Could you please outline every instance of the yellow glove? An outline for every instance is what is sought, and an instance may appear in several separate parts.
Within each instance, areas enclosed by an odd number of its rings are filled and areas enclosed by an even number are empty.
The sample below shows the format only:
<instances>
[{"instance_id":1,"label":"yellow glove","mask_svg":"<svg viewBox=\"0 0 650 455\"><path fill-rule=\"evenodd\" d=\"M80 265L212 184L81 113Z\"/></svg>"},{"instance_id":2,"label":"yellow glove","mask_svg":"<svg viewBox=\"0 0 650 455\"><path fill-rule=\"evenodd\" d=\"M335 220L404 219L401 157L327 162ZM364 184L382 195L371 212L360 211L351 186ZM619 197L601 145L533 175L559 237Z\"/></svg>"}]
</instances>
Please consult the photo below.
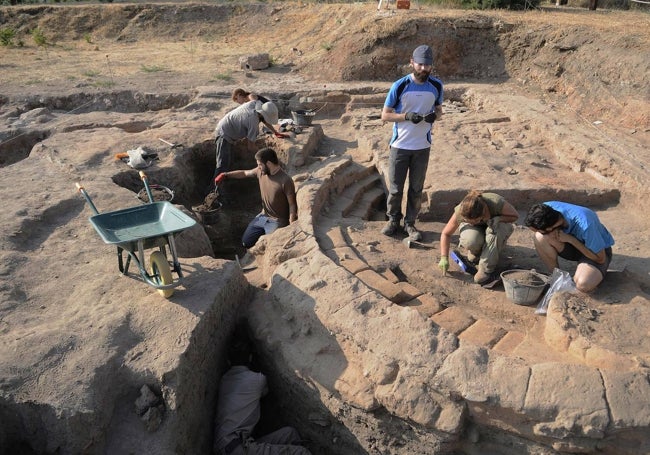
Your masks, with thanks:
<instances>
[{"instance_id":1,"label":"yellow glove","mask_svg":"<svg viewBox=\"0 0 650 455\"><path fill-rule=\"evenodd\" d=\"M449 268L449 261L447 256L441 256L438 266L444 274L446 274Z\"/></svg>"}]
</instances>

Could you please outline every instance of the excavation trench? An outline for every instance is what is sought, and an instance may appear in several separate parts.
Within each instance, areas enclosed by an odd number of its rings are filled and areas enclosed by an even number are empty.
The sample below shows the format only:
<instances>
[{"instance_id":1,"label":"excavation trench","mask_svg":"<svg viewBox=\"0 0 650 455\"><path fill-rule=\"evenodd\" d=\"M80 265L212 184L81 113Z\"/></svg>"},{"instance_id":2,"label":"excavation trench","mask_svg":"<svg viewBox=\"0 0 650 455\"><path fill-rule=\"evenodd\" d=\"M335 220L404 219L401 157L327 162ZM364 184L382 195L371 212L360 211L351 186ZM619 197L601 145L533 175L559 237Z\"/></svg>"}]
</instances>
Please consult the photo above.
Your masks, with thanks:
<instances>
[{"instance_id":1,"label":"excavation trench","mask_svg":"<svg viewBox=\"0 0 650 455\"><path fill-rule=\"evenodd\" d=\"M341 103L322 110L314 122L323 124L326 136L314 142L302 141L302 150L290 152L304 156L304 165L290 169L293 176L302 173L316 173L319 165L325 166L347 154L352 164L324 179L322 193L328 195L319 212L314 214L315 229L328 220L337 228L353 227L376 236L377 223L385 220L386 192L385 146L387 130L378 124L373 131L370 126L376 119L377 109L359 107L354 101L381 102L384 94L337 93L336 98ZM270 373L272 392L263 404L264 413L259 428L260 433L272 430L282 423L292 423L303 434L313 433L314 420L330 422L313 443L325 452L333 446L330 442L345 435L345 445L335 445L342 455L361 453L362 447L338 416L330 414L317 396L284 384L283 378L289 374L272 354L260 347L257 360L262 369ZM170 165L149 167L145 171L151 183L165 186L174 191L173 203L181 205L189 212L201 203L214 169L214 145L212 139L181 146L173 152L178 156ZM209 223L202 223L215 257L229 260L245 255L240 238L248 223L260 210L259 188L255 179L227 181L230 201L216 212ZM511 187L503 177L494 189L519 208L525 208L532 200L563 199L595 207L616 205L621 195L615 187L596 191L588 184L581 188L560 188L547 185ZM420 217L421 222L443 223L477 177L478 170L465 168L452 177L458 181L453 185L441 188L437 185L446 180L438 175L430 179L432 185L425 190L425 201ZM509 134L518 127L501 115L476 118L475 123L484 126L489 125L490 141L508 145ZM423 287L431 285L398 261L384 261L375 266L379 273L391 272L400 281ZM111 176L113 183L138 195L143 186L136 170L124 168ZM377 146L371 148L372 160L356 160L360 151L359 140L350 140L349 130L355 128L365 135L382 137ZM215 390L227 364L220 351L225 348L217 345L211 355L220 359L216 369L196 382ZM475 106L464 102L464 90L451 91L449 101L455 104L449 115L453 122L455 116L470 116ZM256 164L248 150L236 148L233 169L252 169ZM183 106L188 100L178 96L171 96L163 100L148 100L155 103L146 110L164 109ZM468 135L469 146L459 151L469 156L476 151L474 130L463 131L474 119L456 127L455 135ZM8 165L17 162L29 155L28 151L42 140L38 133L25 137L25 144ZM142 112L144 105L131 96L123 95L114 99L124 104L118 112ZM297 400L306 403L300 409L318 408L327 417L310 419L298 411L292 416L288 414ZM568 175L572 174L550 157L540 169L550 174L558 170ZM496 440L517 437L482 427L481 433L488 436L491 431ZM17 439L9 445L29 454L29 441ZM144 131L143 123L135 123L131 126L125 125L120 128L127 132ZM454 292L448 292L445 305L452 307L458 303ZM326 93L322 97L310 96L312 102L324 104L331 100ZM205 333L215 330L231 331L232 327L201 327ZM533 144L529 148L540 154L548 144ZM365 418L363 412L345 408L360 420ZM437 239L432 227L426 240L432 244ZM56 103L52 104L69 109L83 104ZM215 423L208 417L200 425L211 429ZM16 434L25 433L18 422L9 421L10 426L18 428ZM317 236L321 248L325 251L326 236ZM507 166L491 166L490 172L502 172ZM523 147L516 150L528 160L528 149ZM395 428L409 426L395 417ZM195 405L216 409L215 402ZM248 298L243 298L235 307L249 304ZM121 378L131 388L135 387L131 379ZM516 171L516 156L508 164ZM379 416L388 412L382 408L374 413ZM107 108L112 102L92 108ZM448 136L439 140L442 144L450 140ZM373 310L368 306L360 308L364 312ZM434 170L440 163L429 166ZM348 199L352 203L340 205ZM32 453L46 453L45 449Z\"/></svg>"},{"instance_id":2,"label":"excavation trench","mask_svg":"<svg viewBox=\"0 0 650 455\"><path fill-rule=\"evenodd\" d=\"M323 190L331 195L321 210L338 227L354 226L358 229L376 229L372 223L385 221L385 180L380 170L374 168L369 172L361 169L358 176L342 173L339 179L347 184L338 183L334 177L329 184L333 189ZM232 260L236 255L242 257L245 252L239 239L247 224L259 212L260 204L257 182L253 179L229 181L231 202L219 210L209 224L203 226L211 241L212 249L216 257ZM264 403L265 412L259 427L259 434L272 430L285 423L292 423L302 434L313 432L313 422L296 413L291 416L285 414L296 400L306 403L303 407L324 409L323 404L310 394L304 394L283 384L284 373L273 356L260 349L256 364L270 374L270 381L276 387ZM152 181L159 184L184 186L180 182L192 181L183 187L184 191L176 192L175 201L190 210L202 201L202 193L211 176L214 160L214 147L211 141L189 146L186 164L194 173L192 178L183 177L183 169L152 169L149 173ZM620 197L618 190L597 191L565 188L532 187L503 189L499 191L516 206L524 208L532 201L556 198L569 200L595 207L615 205ZM422 222L444 222L453 206L464 196L466 189L436 189L434 184L426 193L426 205L421 217ZM403 266L399 260L376 265L377 272L384 274L390 272L401 282L423 287L426 291L435 291L435 283L432 289L424 288L432 284L422 279L408 266ZM311 442L328 451L326 443L346 433L344 424L334 416L327 415L328 426L323 428L317 441ZM510 444L522 444L517 436L476 424L474 431L481 433L485 439L495 439L495 446L508 439ZM136 193L141 190L142 184L132 170L113 177L116 183ZM361 449L353 434L347 434L345 449L337 445L340 454L355 454ZM239 150L234 168L249 169L256 164L244 150ZM309 152L315 162L331 160L331 151L318 146ZM446 290L448 299L443 303L452 308L459 303L453 299L467 299L468 295ZM363 194L376 190L378 185L367 182L378 181L384 195L367 198ZM345 206L339 214L335 212L341 200L354 200L357 206ZM219 374L205 380L214 387L218 384ZM331 146L336 137L324 137L321 142ZM458 445L471 441L472 436L466 436ZM528 257L519 265L528 266L531 261ZM478 302L482 299L482 295L469 295ZM316 217L316 224L323 222L324 218ZM430 242L434 239L429 235L426 240ZM336 117L326 121L337 122ZM222 364L221 372L228 366ZM209 420L204 425L214 425ZM294 174L301 173L299 168Z\"/></svg>"},{"instance_id":3,"label":"excavation trench","mask_svg":"<svg viewBox=\"0 0 650 455\"><path fill-rule=\"evenodd\" d=\"M417 45L431 42L449 101L465 98L454 94L453 79L473 85L465 113L452 111L436 126L434 151L420 222L426 242L434 244L455 203L471 188L498 191L523 213L533 200L563 199L601 209L617 240L615 267L634 271L645 280L640 289L628 273L616 273L598 294L612 320L623 324L614 341L631 339L650 353L637 328L648 326L642 312L647 299L647 221L641 220L647 189L647 105L643 96L647 25L634 14L584 14L577 8L540 7L537 11L466 13L416 8L379 15L375 5L236 5L109 7L6 9L7 27L15 27L23 38L38 27L48 33L49 46L3 48L6 81L0 103L29 94L28 103L9 114L2 103L3 143L20 132L25 141L0 149L6 208L2 223L2 309L1 332L5 344L0 415L0 452L17 453L124 453L208 453L218 379L227 367L225 353L236 310L248 307L262 367L271 380L271 402L263 404L310 439L315 453L359 454L452 453L453 447L468 442L467 454L508 454L564 452L647 453L647 367L637 381L608 371L546 364L528 379L517 375L516 351L498 377L488 376L496 365L479 362L490 354L479 339L490 327L486 317L462 342L463 350L430 353L451 338L427 339L421 332L456 333L464 306L462 289L476 289L462 280L432 277L432 251L406 250L399 239L381 239L382 198L376 194L358 200L376 201L376 214L365 218L343 202L354 180L340 164L347 153L359 167L376 166L377 178L384 186L389 127L377 120L389 83L408 71L408 56ZM123 208L142 187L135 171L112 162L113 155L140 143L160 145L158 137L186 144L146 171L152 182L173 188L176 202L189 210L200 202L214 166L214 150L209 138L216 117L232 107L228 94L235 84L280 99L280 90L311 90L329 103L314 122L323 126L327 143L310 154L333 172L319 172L310 160L290 171L304 189L322 184L314 202L323 205L312 213L315 228L332 219L329 229L306 241L313 254L283 250L256 306L244 291L252 281L231 262L202 257L188 260L187 287L166 302L135 277L117 277L109 254L86 221L89 211L82 201L72 206L74 178L84 179L90 191L102 191L97 207ZM372 292L358 280L344 287L351 274L322 255L337 249L328 243L340 242L343 254L360 253L370 268L433 293L441 313L434 324L417 314L425 305L406 308ZM243 228L260 206L253 202L247 212L222 211L209 229L229 226L212 237L214 255L233 260ZM163 429L147 433L132 406L143 382L168 397ZM273 68L258 72L237 72L237 55L273 48ZM20 120L45 107L75 124L49 135L51 123L22 125ZM538 263L527 231L520 229L510 251ZM122 87L157 93L207 87L218 96L128 94ZM441 362L458 366L458 382L441 386L433 374ZM494 312L512 329L515 309L494 301ZM445 422L413 423L419 417L440 417L436 405L449 397ZM538 390L526 395L493 395L490 391L531 387L537 378ZM618 206L618 189L637 196L641 203ZM499 295L476 290L477 309L485 309L485 299ZM590 172L610 182L607 189L585 176ZM526 437L506 440L494 427ZM454 408L467 410L454 426ZM356 84L371 88L356 93L346 90ZM253 199L259 190L252 184L244 189ZM553 351L544 345L523 355ZM233 75L232 83L214 76ZM454 439L446 446L436 436ZM104 74L86 77L87 69ZM39 234L33 243L28 228Z\"/></svg>"},{"instance_id":4,"label":"excavation trench","mask_svg":"<svg viewBox=\"0 0 650 455\"><path fill-rule=\"evenodd\" d=\"M224 201L224 205L207 214L198 209L203 204L206 188L212 177L214 166L214 145L212 141L206 142L189 146L183 166L145 169L149 182L153 185L160 185L173 191L173 203L184 206L202 225L210 240L213 252L216 258L234 259L235 255L242 256L245 252L241 242L241 236L249 222L261 209L261 200L256 179L245 179L234 181L226 181L222 187L228 192L228 201ZM136 170L126 170L111 177L114 183L137 194L142 192L144 186ZM233 169L250 169L256 167L256 161L248 154L236 147Z\"/></svg>"}]
</instances>

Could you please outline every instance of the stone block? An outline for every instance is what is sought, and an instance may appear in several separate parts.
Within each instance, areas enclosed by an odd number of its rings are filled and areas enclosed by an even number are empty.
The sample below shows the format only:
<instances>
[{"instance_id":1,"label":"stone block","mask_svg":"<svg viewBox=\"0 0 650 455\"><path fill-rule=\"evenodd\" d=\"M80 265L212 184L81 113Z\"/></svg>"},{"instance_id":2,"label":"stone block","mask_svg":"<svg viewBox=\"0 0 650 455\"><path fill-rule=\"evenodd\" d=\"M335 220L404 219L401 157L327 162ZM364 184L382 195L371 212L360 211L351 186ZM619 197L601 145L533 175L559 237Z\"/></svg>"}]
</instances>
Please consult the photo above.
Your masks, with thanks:
<instances>
[{"instance_id":1,"label":"stone block","mask_svg":"<svg viewBox=\"0 0 650 455\"><path fill-rule=\"evenodd\" d=\"M497 342L506 334L505 329L485 319L479 319L460 334L459 339L472 343L478 346L492 347Z\"/></svg>"},{"instance_id":2,"label":"stone block","mask_svg":"<svg viewBox=\"0 0 650 455\"><path fill-rule=\"evenodd\" d=\"M338 264L341 264L341 261L346 260L352 259L361 260L358 256L356 252L350 247L341 247L332 249L325 251L326 256L333 260Z\"/></svg>"},{"instance_id":3,"label":"stone block","mask_svg":"<svg viewBox=\"0 0 650 455\"><path fill-rule=\"evenodd\" d=\"M544 331L544 338L549 345L560 352L566 352L571 344L571 338L565 327L562 314L554 311L548 311Z\"/></svg>"},{"instance_id":4,"label":"stone block","mask_svg":"<svg viewBox=\"0 0 650 455\"><path fill-rule=\"evenodd\" d=\"M407 282L396 282L396 285L400 287L405 295L408 297L408 301L414 299L423 294L419 289Z\"/></svg>"},{"instance_id":5,"label":"stone block","mask_svg":"<svg viewBox=\"0 0 650 455\"><path fill-rule=\"evenodd\" d=\"M589 365L603 370L628 371L635 369L637 365L636 361L628 357L599 346L591 346L585 353L585 362Z\"/></svg>"},{"instance_id":6,"label":"stone block","mask_svg":"<svg viewBox=\"0 0 650 455\"><path fill-rule=\"evenodd\" d=\"M441 305L437 298L429 294L422 294L413 299L408 301L403 304L403 306L409 306L416 307L417 311L429 318L440 311L445 308Z\"/></svg>"},{"instance_id":7,"label":"stone block","mask_svg":"<svg viewBox=\"0 0 650 455\"><path fill-rule=\"evenodd\" d=\"M326 243L332 246L329 248L336 248L348 246L347 242L341 229L338 225L328 230L326 234L327 239Z\"/></svg>"},{"instance_id":8,"label":"stone block","mask_svg":"<svg viewBox=\"0 0 650 455\"><path fill-rule=\"evenodd\" d=\"M399 278L389 269L384 270L386 271L381 272L381 275L385 278L393 283L397 283L399 282Z\"/></svg>"},{"instance_id":9,"label":"stone block","mask_svg":"<svg viewBox=\"0 0 650 455\"><path fill-rule=\"evenodd\" d=\"M240 68L244 70L260 70L268 68L270 64L269 53L261 53L252 55L242 56L239 58Z\"/></svg>"},{"instance_id":10,"label":"stone block","mask_svg":"<svg viewBox=\"0 0 650 455\"><path fill-rule=\"evenodd\" d=\"M524 333L513 331L509 331L491 348L495 351L508 355L512 354L515 349L521 344L525 337Z\"/></svg>"},{"instance_id":11,"label":"stone block","mask_svg":"<svg viewBox=\"0 0 650 455\"><path fill-rule=\"evenodd\" d=\"M533 430L536 435L558 439L571 437L603 438L610 421L608 406L605 400L605 392L601 374L594 368L581 365L552 363L532 365L524 409L524 413L540 423L535 424Z\"/></svg>"},{"instance_id":12,"label":"stone block","mask_svg":"<svg viewBox=\"0 0 650 455\"><path fill-rule=\"evenodd\" d=\"M340 264L339 265L345 268L350 272L355 275L360 272L366 270L370 269L369 265L360 259L351 258L349 259L344 259L340 260Z\"/></svg>"},{"instance_id":13,"label":"stone block","mask_svg":"<svg viewBox=\"0 0 650 455\"><path fill-rule=\"evenodd\" d=\"M646 428L650 427L650 414L648 411L648 397L650 397L650 378L647 372L641 371L633 371L629 372L610 370L601 370L601 372L612 419L612 425L617 429L633 427L642 428Z\"/></svg>"},{"instance_id":14,"label":"stone block","mask_svg":"<svg viewBox=\"0 0 650 455\"><path fill-rule=\"evenodd\" d=\"M450 307L434 315L430 319L437 324L449 332L457 335L466 329L476 321L470 314L458 307Z\"/></svg>"},{"instance_id":15,"label":"stone block","mask_svg":"<svg viewBox=\"0 0 650 455\"><path fill-rule=\"evenodd\" d=\"M444 364L436 373L436 381L439 387L448 389L469 402L483 405L471 407L474 420L482 424L491 425L492 417L484 412L490 407L493 411L497 402L501 407L513 409L518 412L523 408L530 370L521 360L501 355L493 355L490 350L462 341L457 350L452 353L445 359Z\"/></svg>"},{"instance_id":16,"label":"stone block","mask_svg":"<svg viewBox=\"0 0 650 455\"><path fill-rule=\"evenodd\" d=\"M363 281L366 285L375 290L394 303L401 303L409 300L407 295L403 293L402 289L395 284L387 280L374 270L365 270L356 274L357 277Z\"/></svg>"},{"instance_id":17,"label":"stone block","mask_svg":"<svg viewBox=\"0 0 650 455\"><path fill-rule=\"evenodd\" d=\"M331 207L331 211L343 217L348 217L351 212L355 206L355 200L348 197L344 195L334 195L334 201Z\"/></svg>"}]
</instances>

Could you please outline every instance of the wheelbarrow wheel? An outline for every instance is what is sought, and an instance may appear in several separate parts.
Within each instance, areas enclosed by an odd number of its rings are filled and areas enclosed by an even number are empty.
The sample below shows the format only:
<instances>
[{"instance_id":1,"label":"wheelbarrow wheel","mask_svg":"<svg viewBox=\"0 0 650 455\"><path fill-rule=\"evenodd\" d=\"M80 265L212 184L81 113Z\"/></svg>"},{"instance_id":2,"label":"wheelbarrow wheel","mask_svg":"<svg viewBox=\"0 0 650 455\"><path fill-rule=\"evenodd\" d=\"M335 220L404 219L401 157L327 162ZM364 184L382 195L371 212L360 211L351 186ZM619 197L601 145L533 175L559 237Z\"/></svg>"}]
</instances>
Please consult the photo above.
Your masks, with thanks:
<instances>
[{"instance_id":1,"label":"wheelbarrow wheel","mask_svg":"<svg viewBox=\"0 0 650 455\"><path fill-rule=\"evenodd\" d=\"M154 251L150 257L150 272L152 276L152 280L157 284L162 285L172 284L173 280L171 270L165 254L160 251ZM158 291L163 297L167 298L174 294L174 289L158 289Z\"/></svg>"}]
</instances>

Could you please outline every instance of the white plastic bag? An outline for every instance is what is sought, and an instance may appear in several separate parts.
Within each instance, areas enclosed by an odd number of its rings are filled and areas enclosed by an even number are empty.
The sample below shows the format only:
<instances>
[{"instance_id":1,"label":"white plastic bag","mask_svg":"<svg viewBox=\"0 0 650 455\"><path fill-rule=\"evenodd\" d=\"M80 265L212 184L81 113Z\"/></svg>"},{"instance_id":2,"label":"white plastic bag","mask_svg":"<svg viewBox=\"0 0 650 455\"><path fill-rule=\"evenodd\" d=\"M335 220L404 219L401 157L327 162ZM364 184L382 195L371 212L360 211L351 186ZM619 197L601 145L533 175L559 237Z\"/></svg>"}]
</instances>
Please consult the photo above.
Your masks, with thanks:
<instances>
[{"instance_id":1,"label":"white plastic bag","mask_svg":"<svg viewBox=\"0 0 650 455\"><path fill-rule=\"evenodd\" d=\"M569 273L558 268L555 268L549 281L550 285L543 298L536 308L535 314L545 315L551 298L556 293L562 291L575 291L576 287L574 282Z\"/></svg>"},{"instance_id":2,"label":"white plastic bag","mask_svg":"<svg viewBox=\"0 0 650 455\"><path fill-rule=\"evenodd\" d=\"M129 158L127 162L128 165L135 169L143 169L149 167L153 163L154 159L152 159L149 153L147 153L141 146L136 149L129 150L127 151Z\"/></svg>"}]
</instances>

